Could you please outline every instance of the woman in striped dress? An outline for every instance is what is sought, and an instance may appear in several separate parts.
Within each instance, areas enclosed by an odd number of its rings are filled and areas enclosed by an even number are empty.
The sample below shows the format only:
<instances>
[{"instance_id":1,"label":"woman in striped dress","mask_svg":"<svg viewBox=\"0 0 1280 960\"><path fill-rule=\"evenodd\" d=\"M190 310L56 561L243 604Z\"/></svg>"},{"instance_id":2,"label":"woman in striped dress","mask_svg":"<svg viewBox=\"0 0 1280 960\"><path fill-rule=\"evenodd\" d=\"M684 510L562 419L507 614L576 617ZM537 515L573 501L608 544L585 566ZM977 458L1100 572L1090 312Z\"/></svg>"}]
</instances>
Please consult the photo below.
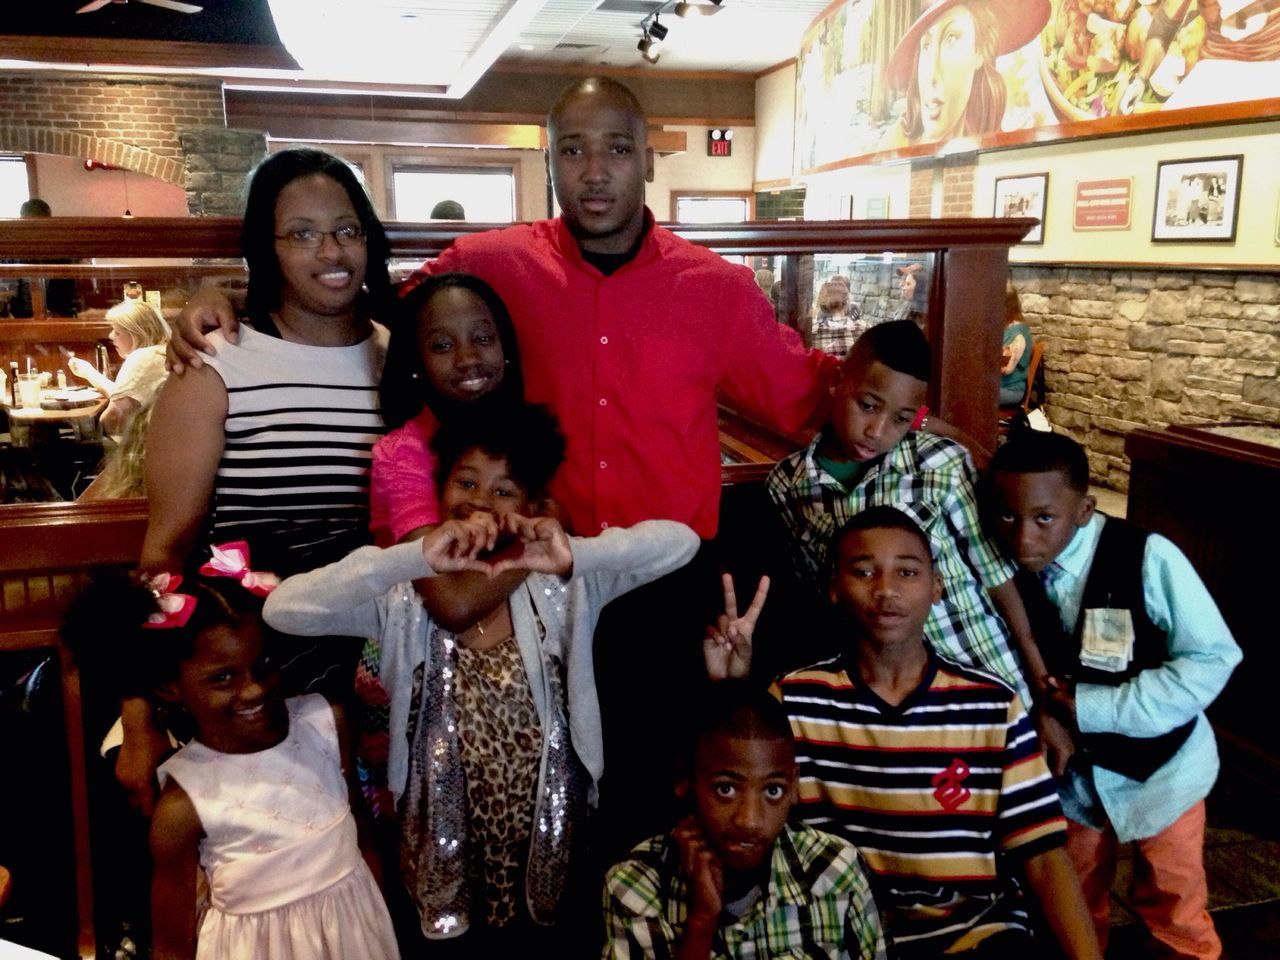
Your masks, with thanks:
<instances>
[{"instance_id":1,"label":"woman in striped dress","mask_svg":"<svg viewBox=\"0 0 1280 960\"><path fill-rule=\"evenodd\" d=\"M270 155L252 175L243 225L242 249L249 276L246 317L235 341L212 335L217 354L168 381L156 403L149 431L146 474L149 515L140 564L143 573L182 572L210 542L248 541L256 567L286 576L332 562L368 541L369 467L372 447L383 431L377 393L389 334L373 318L388 314L393 296L386 265L390 250L386 235L357 177L344 161L319 151L295 148ZM341 699L349 696L358 642L346 646L308 641L282 651L282 672L291 692L320 691ZM123 711L125 739L115 774L145 813L151 805L155 764L165 745L152 728L145 701L128 700Z\"/></svg>"},{"instance_id":2,"label":"woman in striped dress","mask_svg":"<svg viewBox=\"0 0 1280 960\"><path fill-rule=\"evenodd\" d=\"M215 355L171 381L159 397L152 421L147 476L150 516L141 559L144 572L181 571L207 520L212 540L250 540L255 562L284 576L336 560L368 540L368 472L372 445L383 431L376 397L388 336L372 319L390 303L386 236L358 180L344 161L315 150L285 150L262 162L251 181L241 240L249 276L246 321L234 343L214 334Z\"/></svg>"}]
</instances>

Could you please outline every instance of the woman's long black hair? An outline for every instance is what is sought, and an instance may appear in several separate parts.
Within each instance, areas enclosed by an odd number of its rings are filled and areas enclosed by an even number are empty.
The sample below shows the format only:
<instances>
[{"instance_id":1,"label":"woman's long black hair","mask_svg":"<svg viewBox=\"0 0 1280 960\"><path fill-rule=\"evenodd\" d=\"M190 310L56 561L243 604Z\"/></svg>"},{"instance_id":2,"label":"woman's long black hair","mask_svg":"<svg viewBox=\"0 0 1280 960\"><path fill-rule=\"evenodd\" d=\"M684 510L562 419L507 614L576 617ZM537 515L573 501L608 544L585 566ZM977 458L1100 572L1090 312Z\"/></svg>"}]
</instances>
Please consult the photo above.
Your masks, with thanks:
<instances>
[{"instance_id":1,"label":"woman's long black hair","mask_svg":"<svg viewBox=\"0 0 1280 960\"><path fill-rule=\"evenodd\" d=\"M328 176L344 188L354 208L366 238L367 261L365 279L366 294L357 299L357 315L382 320L389 315L394 303L393 289L387 271L390 249L386 233L357 175L344 160L322 151L306 148L293 148L271 154L256 167L249 182L241 236L242 252L249 274L246 308L249 320L260 330L271 332L275 329L269 316L280 307L283 279L275 249L276 205L281 191L294 180L315 174Z\"/></svg>"}]
</instances>

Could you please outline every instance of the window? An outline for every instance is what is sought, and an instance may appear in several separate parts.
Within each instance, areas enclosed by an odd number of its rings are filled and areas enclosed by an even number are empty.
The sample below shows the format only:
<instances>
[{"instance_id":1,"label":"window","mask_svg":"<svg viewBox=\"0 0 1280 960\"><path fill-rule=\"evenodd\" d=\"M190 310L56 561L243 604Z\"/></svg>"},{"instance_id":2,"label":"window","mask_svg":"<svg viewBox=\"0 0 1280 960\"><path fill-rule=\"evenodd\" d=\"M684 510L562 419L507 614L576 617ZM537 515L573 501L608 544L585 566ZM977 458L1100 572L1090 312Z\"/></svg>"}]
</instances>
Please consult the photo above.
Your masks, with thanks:
<instances>
[{"instance_id":1,"label":"window","mask_svg":"<svg viewBox=\"0 0 1280 960\"><path fill-rule=\"evenodd\" d=\"M405 221L428 221L435 204L452 199L463 206L466 220L476 222L509 223L515 220L515 178L511 168L400 167L396 166L392 174L392 207L395 219Z\"/></svg>"},{"instance_id":2,"label":"window","mask_svg":"<svg viewBox=\"0 0 1280 960\"><path fill-rule=\"evenodd\" d=\"M20 156L0 156L0 217L18 217L20 207L29 197L29 186L27 166L24 158Z\"/></svg>"},{"instance_id":3,"label":"window","mask_svg":"<svg viewBox=\"0 0 1280 960\"><path fill-rule=\"evenodd\" d=\"M748 193L725 192L683 193L673 191L671 195L671 208L674 221L678 223L701 224L711 224L745 222L752 218L752 195ZM746 260L742 255L721 255L731 263L745 264Z\"/></svg>"},{"instance_id":4,"label":"window","mask_svg":"<svg viewBox=\"0 0 1280 960\"><path fill-rule=\"evenodd\" d=\"M751 219L751 198L748 194L699 195L673 193L674 221L681 223L706 224L744 222Z\"/></svg>"}]
</instances>

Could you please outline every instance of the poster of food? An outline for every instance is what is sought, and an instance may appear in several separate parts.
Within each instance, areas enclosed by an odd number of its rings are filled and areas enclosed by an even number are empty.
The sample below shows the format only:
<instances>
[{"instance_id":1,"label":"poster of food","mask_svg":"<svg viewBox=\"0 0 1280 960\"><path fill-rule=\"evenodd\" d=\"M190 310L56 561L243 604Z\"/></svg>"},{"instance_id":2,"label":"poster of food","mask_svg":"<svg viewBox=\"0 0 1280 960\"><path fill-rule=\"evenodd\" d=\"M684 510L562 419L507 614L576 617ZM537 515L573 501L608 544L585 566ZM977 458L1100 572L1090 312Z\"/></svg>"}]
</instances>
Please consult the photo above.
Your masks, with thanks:
<instances>
[{"instance_id":1,"label":"poster of food","mask_svg":"<svg viewBox=\"0 0 1280 960\"><path fill-rule=\"evenodd\" d=\"M1280 0L838 0L807 30L797 59L796 166L800 173L883 150L932 145L938 150L959 138L975 149L999 133L1117 117L1142 130L1144 114L1280 96Z\"/></svg>"}]
</instances>

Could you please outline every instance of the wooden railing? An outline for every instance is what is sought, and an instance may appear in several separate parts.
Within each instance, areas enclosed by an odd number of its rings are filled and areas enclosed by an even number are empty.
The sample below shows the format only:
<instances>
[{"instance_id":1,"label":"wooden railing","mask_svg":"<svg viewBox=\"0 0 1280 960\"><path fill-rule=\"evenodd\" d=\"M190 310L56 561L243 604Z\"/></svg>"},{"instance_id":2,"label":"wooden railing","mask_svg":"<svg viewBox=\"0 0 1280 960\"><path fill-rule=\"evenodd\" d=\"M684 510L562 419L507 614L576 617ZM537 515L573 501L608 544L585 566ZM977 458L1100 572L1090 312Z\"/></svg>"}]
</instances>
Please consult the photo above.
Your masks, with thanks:
<instances>
[{"instance_id":1,"label":"wooden railing","mask_svg":"<svg viewBox=\"0 0 1280 960\"><path fill-rule=\"evenodd\" d=\"M689 240L723 253L794 256L816 253L934 253L929 292L929 331L936 355L929 404L946 419L980 441L994 442L998 354L1009 246L1021 240L1033 220L894 220L816 223L758 223L674 228ZM60 663L70 774L81 952L90 957L94 946L85 749L78 674L55 630L70 598L94 569L135 564L145 524L144 501L0 506L0 650L55 649ZM195 280L215 274L238 274L240 221L223 218L50 219L0 221L1 278L36 276L109 279L112 284L148 276ZM729 410L721 418L726 444L742 463L724 468L726 483L759 483L776 459L804 441L764 432ZM389 223L387 228L395 257L416 260L432 258L459 236L487 230L487 225ZM101 336L97 319L0 322L0 343L30 345L43 338L56 346L69 334ZM223 264L174 265L174 258L222 260ZM39 264L40 260L74 260L73 264ZM109 256L113 263L97 265L87 261Z\"/></svg>"}]
</instances>

